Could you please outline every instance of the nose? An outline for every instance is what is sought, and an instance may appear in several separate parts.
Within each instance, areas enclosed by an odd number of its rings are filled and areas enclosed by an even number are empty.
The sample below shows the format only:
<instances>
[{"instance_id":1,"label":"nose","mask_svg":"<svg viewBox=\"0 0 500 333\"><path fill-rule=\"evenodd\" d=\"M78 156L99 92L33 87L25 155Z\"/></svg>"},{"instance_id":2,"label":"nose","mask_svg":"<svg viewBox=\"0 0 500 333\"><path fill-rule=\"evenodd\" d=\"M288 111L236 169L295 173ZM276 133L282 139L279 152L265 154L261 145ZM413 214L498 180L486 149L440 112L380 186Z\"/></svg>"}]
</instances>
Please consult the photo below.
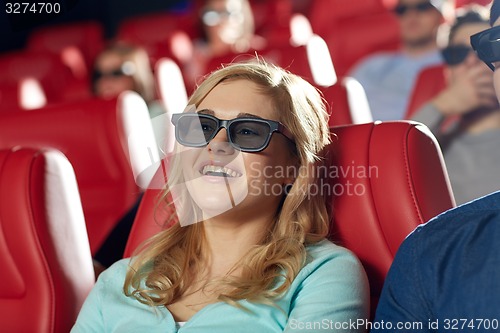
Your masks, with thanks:
<instances>
[{"instance_id":1,"label":"nose","mask_svg":"<svg viewBox=\"0 0 500 333\"><path fill-rule=\"evenodd\" d=\"M467 63L471 65L476 65L474 64L482 62L477 56L475 52L471 50L467 55L466 60Z\"/></svg>"},{"instance_id":2,"label":"nose","mask_svg":"<svg viewBox=\"0 0 500 333\"><path fill-rule=\"evenodd\" d=\"M208 147L208 151L215 154L228 155L232 155L235 151L234 147L230 144L228 138L226 129L222 128L217 134L209 143L207 147Z\"/></svg>"}]
</instances>

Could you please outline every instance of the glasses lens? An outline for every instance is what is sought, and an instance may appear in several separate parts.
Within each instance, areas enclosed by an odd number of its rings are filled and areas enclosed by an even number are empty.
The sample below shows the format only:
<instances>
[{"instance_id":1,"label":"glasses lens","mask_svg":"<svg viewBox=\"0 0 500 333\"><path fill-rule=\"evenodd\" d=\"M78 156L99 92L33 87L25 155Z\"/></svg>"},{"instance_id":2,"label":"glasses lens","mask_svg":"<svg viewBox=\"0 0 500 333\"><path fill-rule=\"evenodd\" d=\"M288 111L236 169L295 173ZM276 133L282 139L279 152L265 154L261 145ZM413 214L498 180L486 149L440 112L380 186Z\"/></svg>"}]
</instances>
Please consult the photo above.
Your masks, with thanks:
<instances>
[{"instance_id":1,"label":"glasses lens","mask_svg":"<svg viewBox=\"0 0 500 333\"><path fill-rule=\"evenodd\" d=\"M184 114L178 118L176 126L176 136L180 144L191 146L202 146L207 144L218 128L218 124L216 120L203 115L191 114Z\"/></svg>"},{"instance_id":2,"label":"glasses lens","mask_svg":"<svg viewBox=\"0 0 500 333\"><path fill-rule=\"evenodd\" d=\"M464 45L456 45L452 46L449 46L442 50L442 54L444 59L447 64L453 66L453 65L457 65L461 63L465 60L469 53L469 52L473 50L469 47Z\"/></svg>"},{"instance_id":3,"label":"glasses lens","mask_svg":"<svg viewBox=\"0 0 500 333\"><path fill-rule=\"evenodd\" d=\"M492 69L494 69L493 63L500 61L500 27L495 27L471 36L471 43L473 47L476 51L479 58L483 61Z\"/></svg>"},{"instance_id":4,"label":"glasses lens","mask_svg":"<svg viewBox=\"0 0 500 333\"><path fill-rule=\"evenodd\" d=\"M418 11L421 12L427 11L435 7L429 2L423 2L423 3L416 4L414 8Z\"/></svg>"},{"instance_id":5,"label":"glasses lens","mask_svg":"<svg viewBox=\"0 0 500 333\"><path fill-rule=\"evenodd\" d=\"M394 12L398 15L404 15L408 9L408 6L404 5L399 5L394 8Z\"/></svg>"},{"instance_id":6,"label":"glasses lens","mask_svg":"<svg viewBox=\"0 0 500 333\"><path fill-rule=\"evenodd\" d=\"M400 16L404 15L410 10L415 10L419 12L424 12L433 8L433 5L429 2L424 2L414 5L406 5L402 4L398 5L394 8L395 13Z\"/></svg>"},{"instance_id":7,"label":"glasses lens","mask_svg":"<svg viewBox=\"0 0 500 333\"><path fill-rule=\"evenodd\" d=\"M257 120L242 120L240 121L236 121L232 123L229 129L230 138L233 144L240 149L244 150L246 149L257 150L261 149L265 147L269 138L270 133L271 129L268 123Z\"/></svg>"}]
</instances>

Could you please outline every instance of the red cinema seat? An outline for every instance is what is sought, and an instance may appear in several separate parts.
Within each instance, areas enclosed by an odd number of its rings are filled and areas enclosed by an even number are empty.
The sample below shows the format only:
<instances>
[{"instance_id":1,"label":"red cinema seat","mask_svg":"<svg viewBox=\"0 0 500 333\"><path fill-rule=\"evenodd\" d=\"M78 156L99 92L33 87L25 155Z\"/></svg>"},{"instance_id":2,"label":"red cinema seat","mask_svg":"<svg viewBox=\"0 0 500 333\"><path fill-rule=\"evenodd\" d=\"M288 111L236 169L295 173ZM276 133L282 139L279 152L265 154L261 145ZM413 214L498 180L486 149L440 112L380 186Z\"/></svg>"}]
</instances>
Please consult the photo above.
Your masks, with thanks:
<instances>
[{"instance_id":1,"label":"red cinema seat","mask_svg":"<svg viewBox=\"0 0 500 333\"><path fill-rule=\"evenodd\" d=\"M329 121L330 126L334 126L365 123L374 121L368 103L364 89L356 79L349 77L344 77L341 81L332 86L320 88L326 101L329 106L329 112L330 116Z\"/></svg>"},{"instance_id":2,"label":"red cinema seat","mask_svg":"<svg viewBox=\"0 0 500 333\"><path fill-rule=\"evenodd\" d=\"M220 57L212 58L207 66L206 73L209 73L229 63L250 61L255 60L257 55L263 58L268 62L281 67L295 74L300 76L315 86L323 87L327 87L336 83L337 77L327 45L323 38L317 35L313 35L304 45L295 46L291 45L289 41L281 45L271 45L266 48L247 52L243 54L228 54Z\"/></svg>"},{"instance_id":3,"label":"red cinema seat","mask_svg":"<svg viewBox=\"0 0 500 333\"><path fill-rule=\"evenodd\" d=\"M118 30L116 38L118 40L144 47L150 57L151 63L153 67L157 61L163 57L172 58L180 64L191 60L193 49L192 40L198 35L196 24L196 16L191 14L159 13L154 14L147 14L135 17L129 18L123 21Z\"/></svg>"},{"instance_id":4,"label":"red cinema seat","mask_svg":"<svg viewBox=\"0 0 500 333\"><path fill-rule=\"evenodd\" d=\"M428 102L446 87L446 82L444 72L445 65L442 64L434 66L422 70L418 76L414 86L412 92L405 117L405 119L411 119L415 112L427 102Z\"/></svg>"},{"instance_id":5,"label":"red cinema seat","mask_svg":"<svg viewBox=\"0 0 500 333\"><path fill-rule=\"evenodd\" d=\"M315 32L320 34L331 29L332 22L342 19L347 19L364 15L368 16L374 13L378 13L386 9L382 1L380 0L359 0L355 1L335 0L315 0L311 2L308 15Z\"/></svg>"},{"instance_id":6,"label":"red cinema seat","mask_svg":"<svg viewBox=\"0 0 500 333\"><path fill-rule=\"evenodd\" d=\"M0 112L5 111L26 110L44 107L46 104L46 97L43 89L37 79L27 78L16 82L0 82Z\"/></svg>"},{"instance_id":7,"label":"red cinema seat","mask_svg":"<svg viewBox=\"0 0 500 333\"><path fill-rule=\"evenodd\" d=\"M26 79L34 79L38 81L42 87L47 99L47 103L55 102L59 102L63 101L66 90L70 87L75 79L70 69L64 64L59 56L54 54L33 52L18 51L14 51L0 55L0 82L12 83L16 83Z\"/></svg>"},{"instance_id":8,"label":"red cinema seat","mask_svg":"<svg viewBox=\"0 0 500 333\"><path fill-rule=\"evenodd\" d=\"M343 76L349 73L355 64L366 56L377 52L398 50L400 44L399 25L396 18L392 12L385 11L374 14L352 18L342 19L331 23L329 30L322 35L327 43L329 47L333 62L339 76Z\"/></svg>"},{"instance_id":9,"label":"red cinema seat","mask_svg":"<svg viewBox=\"0 0 500 333\"><path fill-rule=\"evenodd\" d=\"M94 283L94 274L85 223L73 169L68 161L60 152L25 148L0 150L0 263L2 270L0 277L0 325L3 332L67 333L74 323L82 304Z\"/></svg>"},{"instance_id":10,"label":"red cinema seat","mask_svg":"<svg viewBox=\"0 0 500 333\"><path fill-rule=\"evenodd\" d=\"M95 254L117 222L135 203L141 191L137 185L132 167L140 166L143 162L135 159L136 154L129 160L128 145L134 130L141 135L133 135L145 140L155 141L145 102L135 93L127 92L116 99L106 100L94 99L80 102L61 104L27 112L0 112L0 148L8 148L20 145L42 148L47 147L57 149L64 153L73 166L80 190L92 254ZM130 97L143 103L136 103L131 107L126 107ZM145 152L146 160L149 152Z\"/></svg>"},{"instance_id":11,"label":"red cinema seat","mask_svg":"<svg viewBox=\"0 0 500 333\"><path fill-rule=\"evenodd\" d=\"M83 59L84 70L86 75L93 67L94 61L96 57L101 51L104 45L104 33L101 23L94 21L87 21L83 22L67 23L39 28L32 32L28 37L26 47L29 50L37 52L49 52L53 54L60 55L72 47L79 51ZM76 66L75 61L72 62ZM69 61L71 65L71 59Z\"/></svg>"},{"instance_id":12,"label":"red cinema seat","mask_svg":"<svg viewBox=\"0 0 500 333\"><path fill-rule=\"evenodd\" d=\"M415 227L455 205L450 185L440 149L435 139L426 127L418 123L401 121L397 122L373 123L332 127L333 142L327 149L325 154L327 163L323 193L332 195L328 200L332 208L332 240L352 250L361 260L367 272L370 281L372 302L372 309L375 309L385 277L399 246L404 239ZM124 255L129 257L140 243L163 228L167 219L173 212L168 206L158 204L158 196L164 183L163 173L164 168L160 167L153 188L146 191L134 223Z\"/></svg>"},{"instance_id":13,"label":"red cinema seat","mask_svg":"<svg viewBox=\"0 0 500 333\"><path fill-rule=\"evenodd\" d=\"M170 13L154 13L131 17L126 19L121 23L116 36L118 40L122 40L133 41L139 44L150 44L164 41L173 31L180 30L184 31L191 37L196 37L197 21L197 13L189 14Z\"/></svg>"},{"instance_id":14,"label":"red cinema seat","mask_svg":"<svg viewBox=\"0 0 500 333\"><path fill-rule=\"evenodd\" d=\"M338 177L333 177L333 191L332 206L333 216L332 233L335 239L358 255L364 265L370 281L372 305L374 311L387 272L399 246L406 236L418 225L455 205L454 199L442 155L436 139L424 125L414 122L379 122L357 125L334 127L331 131L337 135L327 154L334 171L339 170Z\"/></svg>"},{"instance_id":15,"label":"red cinema seat","mask_svg":"<svg viewBox=\"0 0 500 333\"><path fill-rule=\"evenodd\" d=\"M22 108L21 104L20 87L19 83L4 82L0 84L0 112L7 110L21 110Z\"/></svg>"}]
</instances>

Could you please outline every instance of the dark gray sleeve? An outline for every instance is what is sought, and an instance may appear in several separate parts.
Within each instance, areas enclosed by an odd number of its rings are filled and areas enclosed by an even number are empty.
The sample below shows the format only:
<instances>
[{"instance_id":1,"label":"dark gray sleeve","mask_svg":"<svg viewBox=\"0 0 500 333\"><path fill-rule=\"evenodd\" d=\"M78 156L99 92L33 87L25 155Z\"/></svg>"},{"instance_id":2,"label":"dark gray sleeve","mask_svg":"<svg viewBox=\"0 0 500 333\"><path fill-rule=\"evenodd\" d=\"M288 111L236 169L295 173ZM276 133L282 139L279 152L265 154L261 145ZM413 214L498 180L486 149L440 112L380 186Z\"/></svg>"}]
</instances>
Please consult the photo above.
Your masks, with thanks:
<instances>
[{"instance_id":1,"label":"dark gray sleeve","mask_svg":"<svg viewBox=\"0 0 500 333\"><path fill-rule=\"evenodd\" d=\"M439 129L444 119L443 115L439 111L433 104L429 102L424 105L413 115L412 120L423 123L425 125L435 134L439 133Z\"/></svg>"}]
</instances>

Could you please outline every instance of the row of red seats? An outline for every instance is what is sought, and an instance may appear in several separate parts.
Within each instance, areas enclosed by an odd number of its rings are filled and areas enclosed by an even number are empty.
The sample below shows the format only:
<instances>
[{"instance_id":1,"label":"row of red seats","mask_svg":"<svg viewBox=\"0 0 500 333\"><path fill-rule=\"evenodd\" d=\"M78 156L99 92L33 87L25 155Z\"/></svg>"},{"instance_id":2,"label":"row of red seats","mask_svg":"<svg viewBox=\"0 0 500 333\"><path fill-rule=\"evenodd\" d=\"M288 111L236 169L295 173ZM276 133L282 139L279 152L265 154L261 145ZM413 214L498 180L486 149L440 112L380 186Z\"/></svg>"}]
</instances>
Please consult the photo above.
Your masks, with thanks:
<instances>
[{"instance_id":1,"label":"row of red seats","mask_svg":"<svg viewBox=\"0 0 500 333\"><path fill-rule=\"evenodd\" d=\"M147 165L152 164L147 150L143 155L129 153L130 139L133 131L140 131L144 146L148 144L152 152L157 150L146 104L136 93L126 92L118 98L110 100L91 99L83 101L60 104L26 112L13 111L0 113L0 150L20 146L56 149L66 155L75 170L84 211L91 250L94 255L120 219L133 205L142 191L136 183L136 177L139 171L135 173L131 166Z\"/></svg>"},{"instance_id":2,"label":"row of red seats","mask_svg":"<svg viewBox=\"0 0 500 333\"><path fill-rule=\"evenodd\" d=\"M5 73L0 80L0 101L3 105L24 104L19 102L20 88L12 87L28 76L39 81L44 91L47 103L83 98L89 97L89 76L95 57L102 49L105 42L101 25L96 22L80 22L61 26L47 27L34 32L28 39L26 50L29 54L18 52L0 56L0 70ZM331 0L313 0L306 13L314 32L323 37L327 43L338 77L342 78L354 64L364 56L376 51L397 48L399 40L397 20L389 10L395 4L395 0L367 0L357 1ZM184 60L190 57L192 52L191 40L200 36L197 15L201 5L196 1L191 11L185 14L171 13L150 14L126 19L121 25L117 34L118 39L130 41L144 46L150 55L154 65L160 58L167 57L177 60ZM267 38L273 46L280 44L285 45L277 51L289 55L290 22L293 17L291 2L287 0L261 1L251 1L255 15L257 31ZM463 6L471 2L481 2L482 0L465 0L457 2L456 6ZM342 115L339 119L349 119Z\"/></svg>"},{"instance_id":3,"label":"row of red seats","mask_svg":"<svg viewBox=\"0 0 500 333\"><path fill-rule=\"evenodd\" d=\"M103 46L102 30L96 22L68 24L63 27L44 28L31 35L27 44L27 50L39 52L43 50L61 57L64 64L71 69L71 73L53 58L49 66L55 68L50 73L60 73L59 80L42 70L44 66L39 66L31 75L41 81L49 103L90 94L87 87L77 84L75 88L70 75L88 79L88 75L96 55ZM321 31L325 38L336 67L337 75L342 76L353 62L365 54L378 48L386 42L379 43L378 38L359 38L360 33L365 33L374 29L355 28L364 20L359 20L351 27L347 25L353 19L364 17L373 17L371 6L387 15L391 15L379 0L368 0L347 10L337 10L346 7L344 1L327 1L317 0L312 2L310 20L315 30ZM151 14L125 20L117 33L117 39L126 40L145 46L154 63L163 56L175 59L190 57L190 41L199 34L196 15L198 7L192 13L183 15L169 13L161 14ZM256 14L258 30L273 42L281 39L282 48L276 48L276 52L289 56L299 52L290 47L288 40L290 36L290 22L292 15L290 1L276 0L271 2L255 1L251 3ZM37 55L29 55L23 63L21 54L13 54L0 59L0 67L12 67L10 58L18 58L16 68L30 68L22 64L30 61L34 65L40 60L32 61ZM328 11L333 16L323 28L321 23L325 5L337 9ZM74 55L64 58L63 53L71 52L68 46L81 52L81 59ZM398 31L386 22L382 25L375 22L374 26L388 27L387 31ZM294 62L293 56L290 61L279 62L285 67ZM369 40L371 44L352 42L358 40ZM27 73L16 73L14 79L27 75ZM385 30L377 34L390 38ZM270 53L264 49L263 53Z\"/></svg>"}]
</instances>

